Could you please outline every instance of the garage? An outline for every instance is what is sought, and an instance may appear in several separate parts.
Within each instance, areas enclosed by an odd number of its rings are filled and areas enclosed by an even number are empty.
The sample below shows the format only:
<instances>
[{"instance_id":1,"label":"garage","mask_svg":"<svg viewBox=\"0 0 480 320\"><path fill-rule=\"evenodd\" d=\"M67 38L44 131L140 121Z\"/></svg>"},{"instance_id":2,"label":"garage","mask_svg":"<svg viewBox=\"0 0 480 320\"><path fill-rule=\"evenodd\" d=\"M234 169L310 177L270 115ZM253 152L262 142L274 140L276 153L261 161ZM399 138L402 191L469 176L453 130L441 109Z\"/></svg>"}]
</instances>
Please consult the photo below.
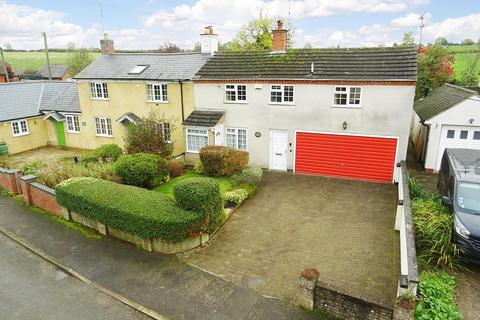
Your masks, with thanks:
<instances>
[{"instance_id":1,"label":"garage","mask_svg":"<svg viewBox=\"0 0 480 320\"><path fill-rule=\"evenodd\" d=\"M339 134L311 132L297 131L296 136L295 159L295 172L299 173L319 175L387 183L391 183L393 179L396 157L398 139L395 137L387 137Z\"/></svg>"},{"instance_id":2,"label":"garage","mask_svg":"<svg viewBox=\"0 0 480 320\"><path fill-rule=\"evenodd\" d=\"M436 167L437 172L440 168L441 160L444 152L446 148L461 148L476 149L480 149L480 127L472 126L471 127L465 126L443 126L441 133L440 143L437 156Z\"/></svg>"}]
</instances>

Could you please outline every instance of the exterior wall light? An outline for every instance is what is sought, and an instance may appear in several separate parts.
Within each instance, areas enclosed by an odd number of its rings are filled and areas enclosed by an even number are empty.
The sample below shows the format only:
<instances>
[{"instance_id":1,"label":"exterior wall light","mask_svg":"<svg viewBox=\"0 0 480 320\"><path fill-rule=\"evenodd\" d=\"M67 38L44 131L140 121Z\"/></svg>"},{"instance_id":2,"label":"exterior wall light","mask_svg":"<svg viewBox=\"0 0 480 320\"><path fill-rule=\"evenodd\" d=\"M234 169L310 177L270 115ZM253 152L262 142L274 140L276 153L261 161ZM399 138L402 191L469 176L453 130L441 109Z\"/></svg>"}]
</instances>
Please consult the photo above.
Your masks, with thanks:
<instances>
[{"instance_id":1,"label":"exterior wall light","mask_svg":"<svg viewBox=\"0 0 480 320\"><path fill-rule=\"evenodd\" d=\"M470 120L469 118L469 123L472 124L473 124L474 120L472 117Z\"/></svg>"},{"instance_id":2,"label":"exterior wall light","mask_svg":"<svg viewBox=\"0 0 480 320\"><path fill-rule=\"evenodd\" d=\"M347 125L348 125L346 121L344 121L342 125L343 129L346 130L347 129Z\"/></svg>"}]
</instances>

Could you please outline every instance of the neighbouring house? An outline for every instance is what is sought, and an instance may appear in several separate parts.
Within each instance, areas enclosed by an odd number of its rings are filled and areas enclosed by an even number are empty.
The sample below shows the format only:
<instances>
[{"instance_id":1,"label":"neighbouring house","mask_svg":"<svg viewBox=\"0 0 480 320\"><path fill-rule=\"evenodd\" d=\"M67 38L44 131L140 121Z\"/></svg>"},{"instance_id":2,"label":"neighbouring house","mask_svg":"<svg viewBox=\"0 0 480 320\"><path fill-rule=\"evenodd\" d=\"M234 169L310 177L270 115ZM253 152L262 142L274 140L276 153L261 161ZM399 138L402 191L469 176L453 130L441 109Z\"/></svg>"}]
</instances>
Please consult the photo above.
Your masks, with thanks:
<instances>
[{"instance_id":1,"label":"neighbouring house","mask_svg":"<svg viewBox=\"0 0 480 320\"><path fill-rule=\"evenodd\" d=\"M76 146L82 148L93 149L103 144L115 143L123 147L126 130L131 125L136 125L140 119L153 111L163 114L166 121L163 125L164 137L174 143L174 156L184 153L185 149L182 122L194 110L194 88L192 79L196 72L210 59L214 52L218 50L218 37L209 26L201 36L202 44L201 52L197 53L149 54L115 54L113 41L107 37L101 41L102 56L97 59L91 64L75 76L77 82L82 115L80 119L82 135Z\"/></svg>"},{"instance_id":2,"label":"neighbouring house","mask_svg":"<svg viewBox=\"0 0 480 320\"><path fill-rule=\"evenodd\" d=\"M425 98L415 101L414 107L415 113L414 115L412 139L414 144L416 157L424 164L425 171L430 172L435 172L440 169L441 159L446 148L465 148L480 149L480 97L478 92L462 87L449 84L446 84L430 92Z\"/></svg>"},{"instance_id":3,"label":"neighbouring house","mask_svg":"<svg viewBox=\"0 0 480 320\"><path fill-rule=\"evenodd\" d=\"M68 144L79 128L78 117L80 113L77 88L75 82L63 81L33 81L31 82L16 82L0 84L0 143L6 144L9 153L13 154L48 145L57 145L64 146Z\"/></svg>"},{"instance_id":4,"label":"neighbouring house","mask_svg":"<svg viewBox=\"0 0 480 320\"><path fill-rule=\"evenodd\" d=\"M51 80L66 80L69 78L68 71L68 64L51 64L50 66L51 76ZM49 80L48 64L45 64L42 68L35 73L29 74L31 73L25 73L19 74L19 78L27 80Z\"/></svg>"},{"instance_id":5,"label":"neighbouring house","mask_svg":"<svg viewBox=\"0 0 480 320\"><path fill-rule=\"evenodd\" d=\"M250 164L276 170L293 170L294 172L392 183L397 162L406 159L417 73L416 48L377 48L287 49L287 33L280 20L277 29L273 31L273 52L220 52L207 62L195 76L195 110L184 122L188 160L192 162L197 159L199 150L207 144L226 145L250 152Z\"/></svg>"}]
</instances>

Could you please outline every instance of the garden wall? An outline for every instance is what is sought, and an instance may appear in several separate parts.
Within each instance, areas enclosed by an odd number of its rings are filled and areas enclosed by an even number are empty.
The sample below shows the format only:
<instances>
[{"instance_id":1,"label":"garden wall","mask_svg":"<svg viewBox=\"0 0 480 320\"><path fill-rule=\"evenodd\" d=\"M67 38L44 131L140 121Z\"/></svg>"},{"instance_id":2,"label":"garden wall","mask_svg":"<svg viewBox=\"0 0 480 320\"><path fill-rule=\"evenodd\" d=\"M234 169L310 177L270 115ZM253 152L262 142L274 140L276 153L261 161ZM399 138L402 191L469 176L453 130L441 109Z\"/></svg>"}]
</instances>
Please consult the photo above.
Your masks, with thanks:
<instances>
[{"instance_id":1,"label":"garden wall","mask_svg":"<svg viewBox=\"0 0 480 320\"><path fill-rule=\"evenodd\" d=\"M21 193L17 180L21 176L21 172L20 170L12 169L5 169L0 167L0 188L7 190L13 194L14 195Z\"/></svg>"}]
</instances>

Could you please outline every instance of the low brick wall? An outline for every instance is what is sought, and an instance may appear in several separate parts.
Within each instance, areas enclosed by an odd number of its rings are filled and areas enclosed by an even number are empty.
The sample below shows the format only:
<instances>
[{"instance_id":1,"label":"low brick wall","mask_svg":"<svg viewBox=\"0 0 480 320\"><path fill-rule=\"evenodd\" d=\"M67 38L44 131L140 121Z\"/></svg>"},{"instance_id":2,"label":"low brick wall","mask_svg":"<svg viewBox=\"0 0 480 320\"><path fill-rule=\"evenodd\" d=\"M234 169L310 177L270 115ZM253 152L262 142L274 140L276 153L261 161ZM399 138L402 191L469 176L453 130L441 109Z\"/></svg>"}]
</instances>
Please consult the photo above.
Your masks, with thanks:
<instances>
[{"instance_id":1,"label":"low brick wall","mask_svg":"<svg viewBox=\"0 0 480 320\"><path fill-rule=\"evenodd\" d=\"M374 320L388 320L392 319L393 313L393 309L392 309L355 297L342 293L327 285L317 281L314 294L314 308L325 312L331 315L347 320L359 320L363 319Z\"/></svg>"},{"instance_id":2,"label":"low brick wall","mask_svg":"<svg viewBox=\"0 0 480 320\"><path fill-rule=\"evenodd\" d=\"M32 175L28 175L19 177L19 184L21 188L21 193L23 198L26 203L30 205L34 205L56 215L62 216L62 210L56 199L56 195L55 190L46 186L36 182L36 176Z\"/></svg>"},{"instance_id":3,"label":"low brick wall","mask_svg":"<svg viewBox=\"0 0 480 320\"><path fill-rule=\"evenodd\" d=\"M20 170L12 169L8 169L0 168L0 188L7 190L13 194L16 195L20 193L21 193L19 186L17 183L17 179L21 176L21 172Z\"/></svg>"}]
</instances>

